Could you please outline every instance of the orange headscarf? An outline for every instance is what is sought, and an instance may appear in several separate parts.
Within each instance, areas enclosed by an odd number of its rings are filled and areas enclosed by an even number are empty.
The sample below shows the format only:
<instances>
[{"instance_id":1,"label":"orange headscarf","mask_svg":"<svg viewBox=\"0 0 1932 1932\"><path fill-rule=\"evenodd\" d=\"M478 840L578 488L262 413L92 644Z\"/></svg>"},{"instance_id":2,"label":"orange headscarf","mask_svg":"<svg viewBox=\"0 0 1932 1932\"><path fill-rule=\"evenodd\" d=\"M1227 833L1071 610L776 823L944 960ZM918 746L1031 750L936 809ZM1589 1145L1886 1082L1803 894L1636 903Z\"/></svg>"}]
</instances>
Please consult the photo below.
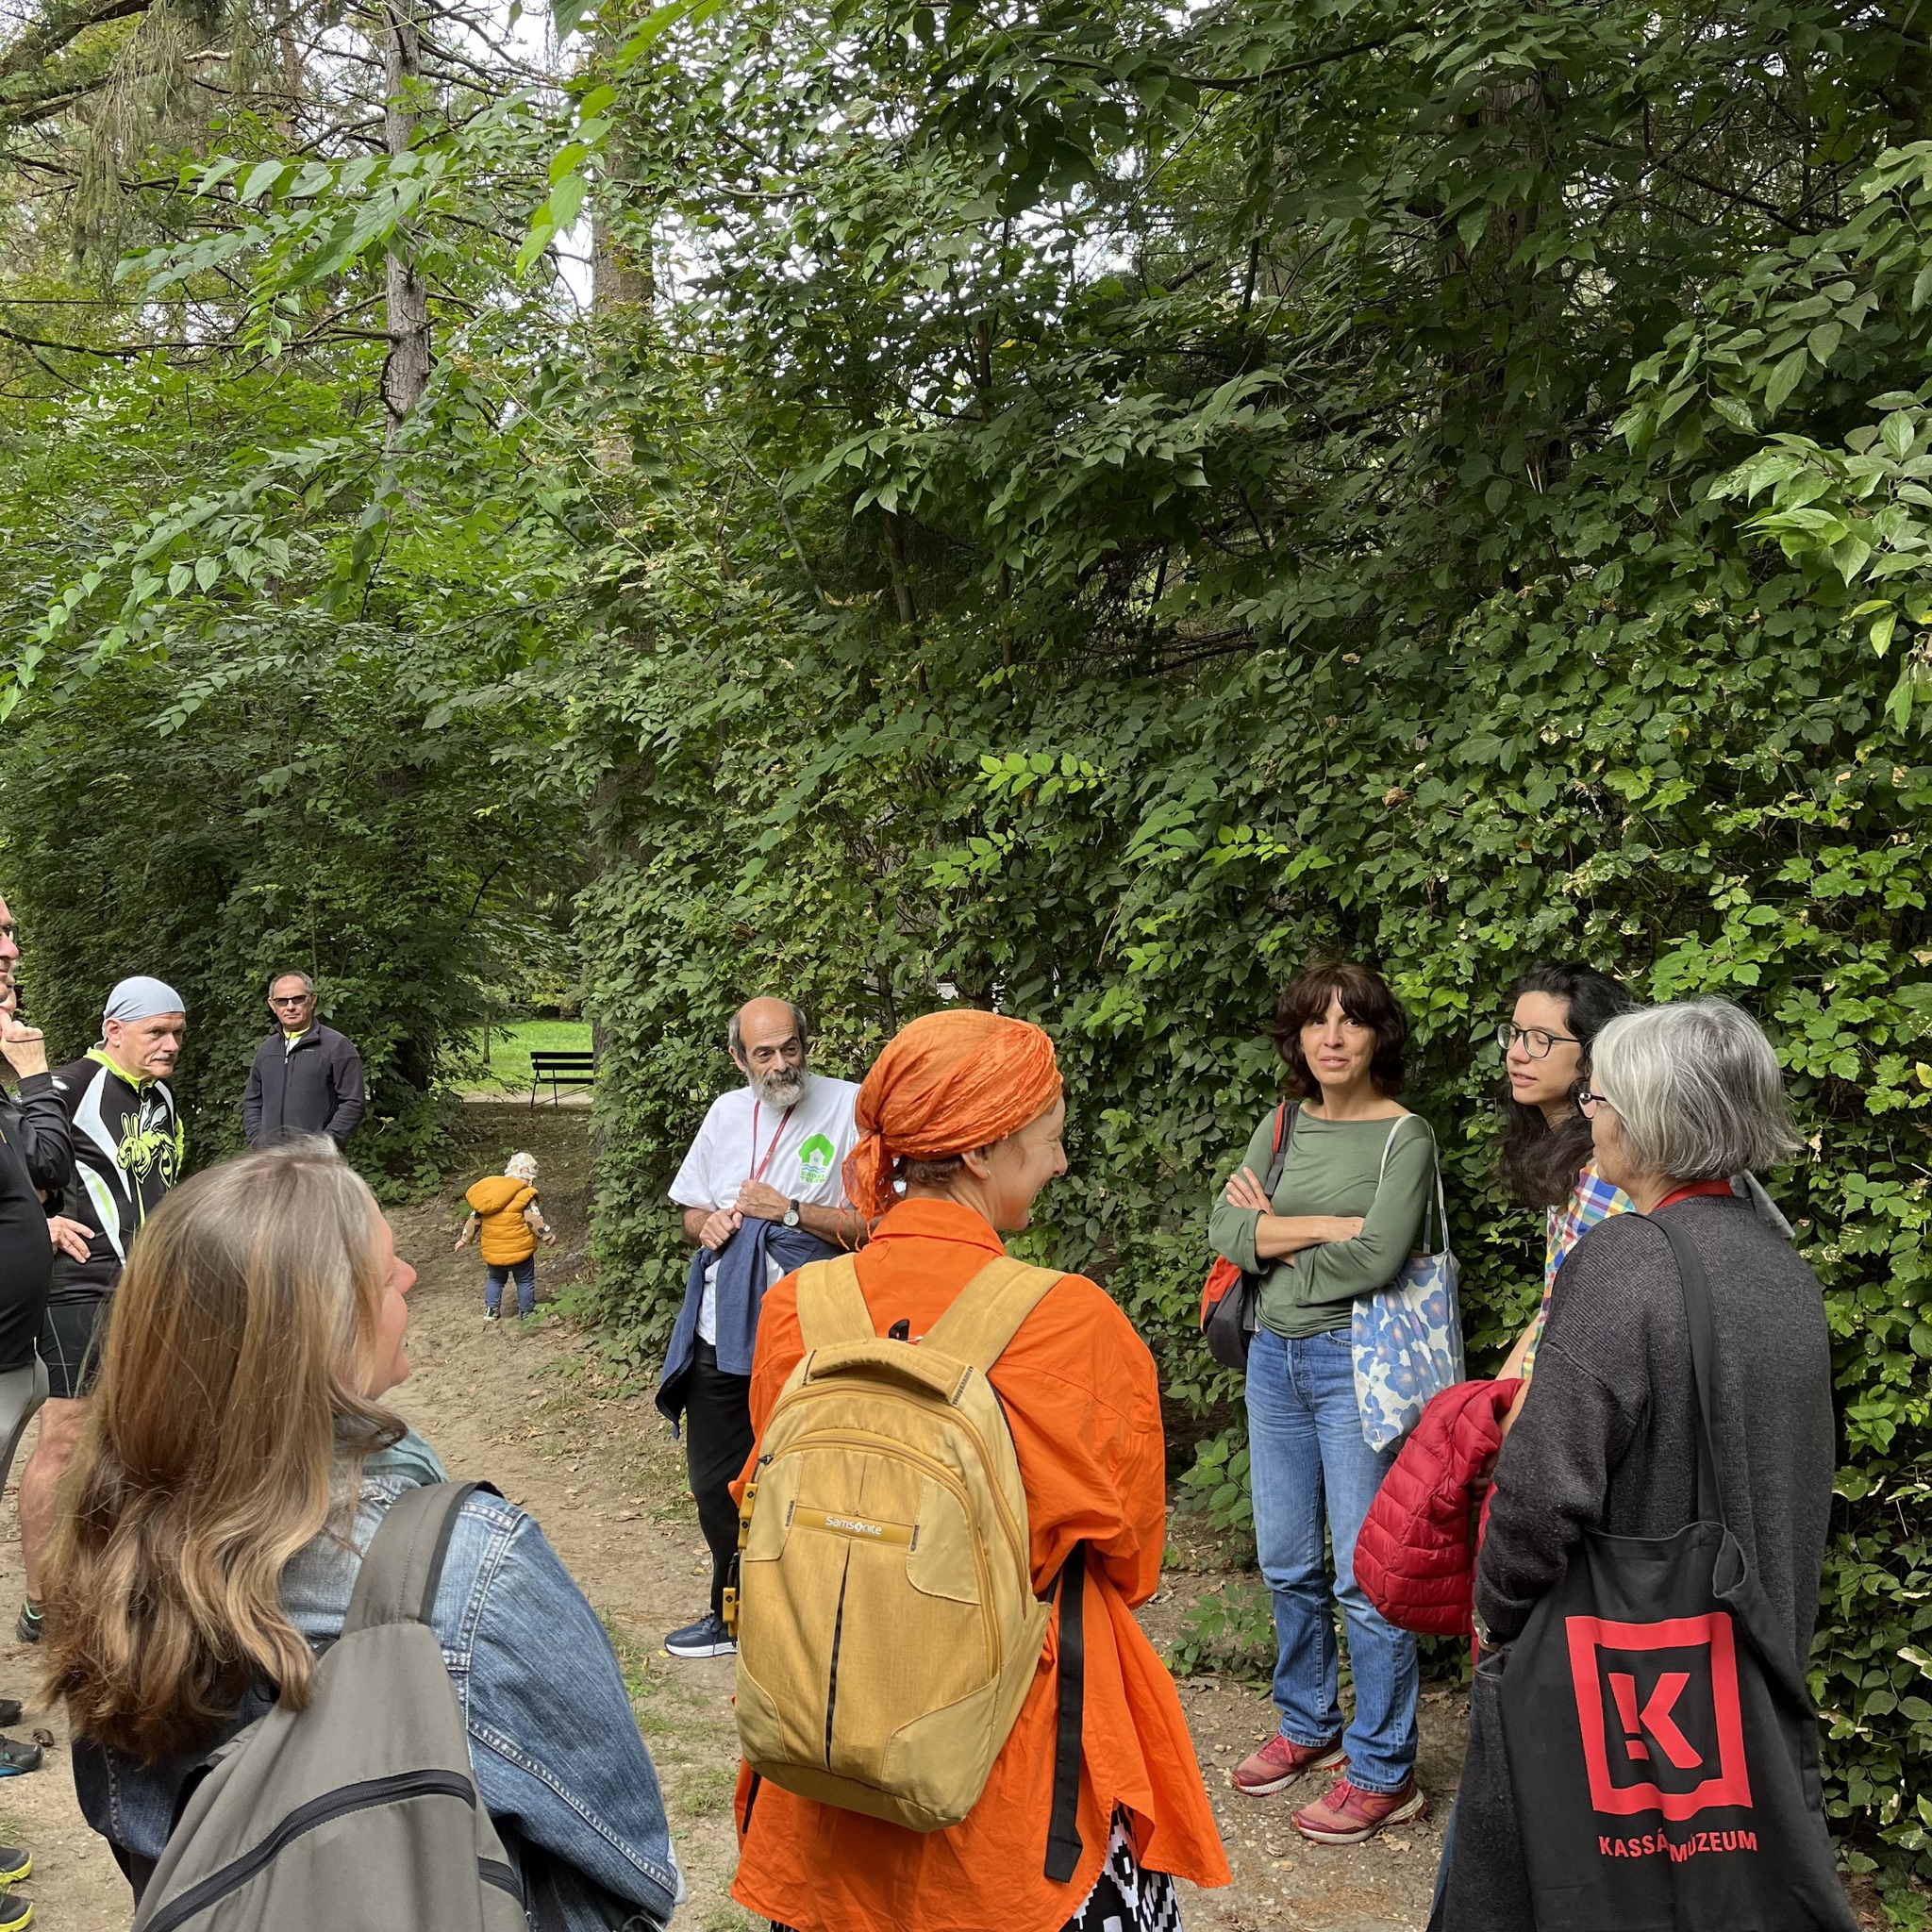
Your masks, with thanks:
<instances>
[{"instance_id":1,"label":"orange headscarf","mask_svg":"<svg viewBox=\"0 0 1932 1932\"><path fill-rule=\"evenodd\" d=\"M1063 1087L1049 1035L1032 1024L975 1009L954 1008L923 1016L904 1026L883 1051L859 1088L855 1115L863 1136L843 1167L847 1196L863 1216L874 1220L893 1204L892 1167L899 1158L932 1159L990 1144L1029 1124L1052 1106Z\"/></svg>"}]
</instances>

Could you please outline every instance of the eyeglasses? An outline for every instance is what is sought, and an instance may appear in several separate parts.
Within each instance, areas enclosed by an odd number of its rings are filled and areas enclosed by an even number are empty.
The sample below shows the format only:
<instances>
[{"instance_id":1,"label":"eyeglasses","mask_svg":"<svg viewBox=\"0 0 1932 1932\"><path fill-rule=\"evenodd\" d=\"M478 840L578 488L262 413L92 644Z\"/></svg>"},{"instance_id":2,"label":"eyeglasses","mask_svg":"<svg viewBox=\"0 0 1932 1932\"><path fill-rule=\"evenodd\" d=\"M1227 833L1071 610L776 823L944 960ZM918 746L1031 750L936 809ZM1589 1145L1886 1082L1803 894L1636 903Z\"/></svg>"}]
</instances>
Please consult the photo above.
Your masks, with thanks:
<instances>
[{"instance_id":1,"label":"eyeglasses","mask_svg":"<svg viewBox=\"0 0 1932 1932\"><path fill-rule=\"evenodd\" d=\"M1521 1028L1508 1022L1498 1024L1495 1035L1498 1045L1507 1052L1520 1041L1529 1058L1539 1059L1547 1056L1555 1043L1583 1043L1577 1037L1559 1034L1540 1028Z\"/></svg>"},{"instance_id":2,"label":"eyeglasses","mask_svg":"<svg viewBox=\"0 0 1932 1932\"><path fill-rule=\"evenodd\" d=\"M1611 1105L1604 1094L1590 1091L1586 1090L1575 1094L1574 1101L1577 1110L1586 1120L1592 1120L1600 1107Z\"/></svg>"},{"instance_id":3,"label":"eyeglasses","mask_svg":"<svg viewBox=\"0 0 1932 1932\"><path fill-rule=\"evenodd\" d=\"M313 998L313 993L306 991L300 994L288 996L271 996L269 1003L274 1007L299 1006Z\"/></svg>"}]
</instances>

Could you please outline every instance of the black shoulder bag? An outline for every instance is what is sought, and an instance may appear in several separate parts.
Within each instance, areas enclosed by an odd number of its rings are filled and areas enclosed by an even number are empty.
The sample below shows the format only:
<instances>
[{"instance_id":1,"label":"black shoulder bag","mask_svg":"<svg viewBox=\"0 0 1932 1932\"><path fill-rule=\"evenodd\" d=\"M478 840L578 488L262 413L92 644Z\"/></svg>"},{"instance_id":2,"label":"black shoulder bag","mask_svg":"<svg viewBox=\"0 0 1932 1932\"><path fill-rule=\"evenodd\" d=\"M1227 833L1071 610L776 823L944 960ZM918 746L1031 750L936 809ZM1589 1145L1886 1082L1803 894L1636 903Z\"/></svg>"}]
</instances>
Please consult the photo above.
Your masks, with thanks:
<instances>
[{"instance_id":1,"label":"black shoulder bag","mask_svg":"<svg viewBox=\"0 0 1932 1932\"><path fill-rule=\"evenodd\" d=\"M1211 1357L1228 1368L1245 1371L1251 1339L1257 1327L1259 1288L1268 1264L1258 1273L1244 1272L1224 1257L1216 1259L1205 1282L1199 1326ZM1281 1177L1299 1108L1286 1101L1277 1108L1271 1161L1264 1183L1264 1192L1272 1203Z\"/></svg>"},{"instance_id":2,"label":"black shoulder bag","mask_svg":"<svg viewBox=\"0 0 1932 1932\"><path fill-rule=\"evenodd\" d=\"M1682 1224L1659 1216L1681 1278L1697 1410L1697 1519L1672 1538L1624 1538L1591 1531L1572 1552L1567 1571L1508 1649L1499 1689L1502 1726L1539 1932L1597 1932L1606 1927L1696 1927L1698 1932L1855 1932L1856 1922L1839 1880L1823 1807L1816 1714L1801 1670L1727 1521L1715 1451L1716 1349L1708 1280Z\"/></svg>"}]
</instances>

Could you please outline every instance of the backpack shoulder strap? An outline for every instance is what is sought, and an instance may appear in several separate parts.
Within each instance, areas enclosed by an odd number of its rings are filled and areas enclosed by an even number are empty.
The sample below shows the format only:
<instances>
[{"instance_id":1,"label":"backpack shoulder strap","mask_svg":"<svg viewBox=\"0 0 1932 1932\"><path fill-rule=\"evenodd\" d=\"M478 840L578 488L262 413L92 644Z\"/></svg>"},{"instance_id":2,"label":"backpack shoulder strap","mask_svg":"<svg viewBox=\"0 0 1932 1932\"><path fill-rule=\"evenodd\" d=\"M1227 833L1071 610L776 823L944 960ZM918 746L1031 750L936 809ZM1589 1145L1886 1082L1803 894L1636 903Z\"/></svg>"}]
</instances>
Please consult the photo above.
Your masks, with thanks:
<instances>
[{"instance_id":1,"label":"backpack shoulder strap","mask_svg":"<svg viewBox=\"0 0 1932 1932\"><path fill-rule=\"evenodd\" d=\"M876 1340L877 1332L858 1278L855 1258L848 1253L827 1260L808 1263L797 1272L797 1309L803 1341L808 1351L851 1341Z\"/></svg>"},{"instance_id":2,"label":"backpack shoulder strap","mask_svg":"<svg viewBox=\"0 0 1932 1932\"><path fill-rule=\"evenodd\" d=\"M1280 1182L1300 1109L1297 1104L1283 1101L1277 1110L1271 1162L1265 1184L1266 1196L1272 1201Z\"/></svg>"},{"instance_id":3,"label":"backpack shoulder strap","mask_svg":"<svg viewBox=\"0 0 1932 1932\"><path fill-rule=\"evenodd\" d=\"M440 1579L458 1512L471 1494L491 1486L475 1482L442 1482L408 1490L391 1505L370 1545L358 1573L341 1632L343 1637L384 1623L430 1622Z\"/></svg>"},{"instance_id":4,"label":"backpack shoulder strap","mask_svg":"<svg viewBox=\"0 0 1932 1932\"><path fill-rule=\"evenodd\" d=\"M922 1344L987 1373L1040 1302L1064 1275L1004 1257L989 1262L970 1280L926 1335Z\"/></svg>"}]
</instances>

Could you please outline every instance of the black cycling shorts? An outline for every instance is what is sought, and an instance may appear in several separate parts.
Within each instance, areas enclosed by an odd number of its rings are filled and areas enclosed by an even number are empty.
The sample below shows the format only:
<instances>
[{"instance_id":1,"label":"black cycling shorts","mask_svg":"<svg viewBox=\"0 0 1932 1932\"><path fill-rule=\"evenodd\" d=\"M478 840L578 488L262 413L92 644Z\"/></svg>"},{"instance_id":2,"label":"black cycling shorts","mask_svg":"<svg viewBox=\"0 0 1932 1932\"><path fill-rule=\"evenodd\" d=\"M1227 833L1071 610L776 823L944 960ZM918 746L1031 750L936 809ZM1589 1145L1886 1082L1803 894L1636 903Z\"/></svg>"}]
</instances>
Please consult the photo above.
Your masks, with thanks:
<instances>
[{"instance_id":1,"label":"black cycling shorts","mask_svg":"<svg viewBox=\"0 0 1932 1932\"><path fill-rule=\"evenodd\" d=\"M44 1310L38 1352L48 1372L50 1398L80 1401L90 1394L97 1373L111 1294L50 1302Z\"/></svg>"}]
</instances>

